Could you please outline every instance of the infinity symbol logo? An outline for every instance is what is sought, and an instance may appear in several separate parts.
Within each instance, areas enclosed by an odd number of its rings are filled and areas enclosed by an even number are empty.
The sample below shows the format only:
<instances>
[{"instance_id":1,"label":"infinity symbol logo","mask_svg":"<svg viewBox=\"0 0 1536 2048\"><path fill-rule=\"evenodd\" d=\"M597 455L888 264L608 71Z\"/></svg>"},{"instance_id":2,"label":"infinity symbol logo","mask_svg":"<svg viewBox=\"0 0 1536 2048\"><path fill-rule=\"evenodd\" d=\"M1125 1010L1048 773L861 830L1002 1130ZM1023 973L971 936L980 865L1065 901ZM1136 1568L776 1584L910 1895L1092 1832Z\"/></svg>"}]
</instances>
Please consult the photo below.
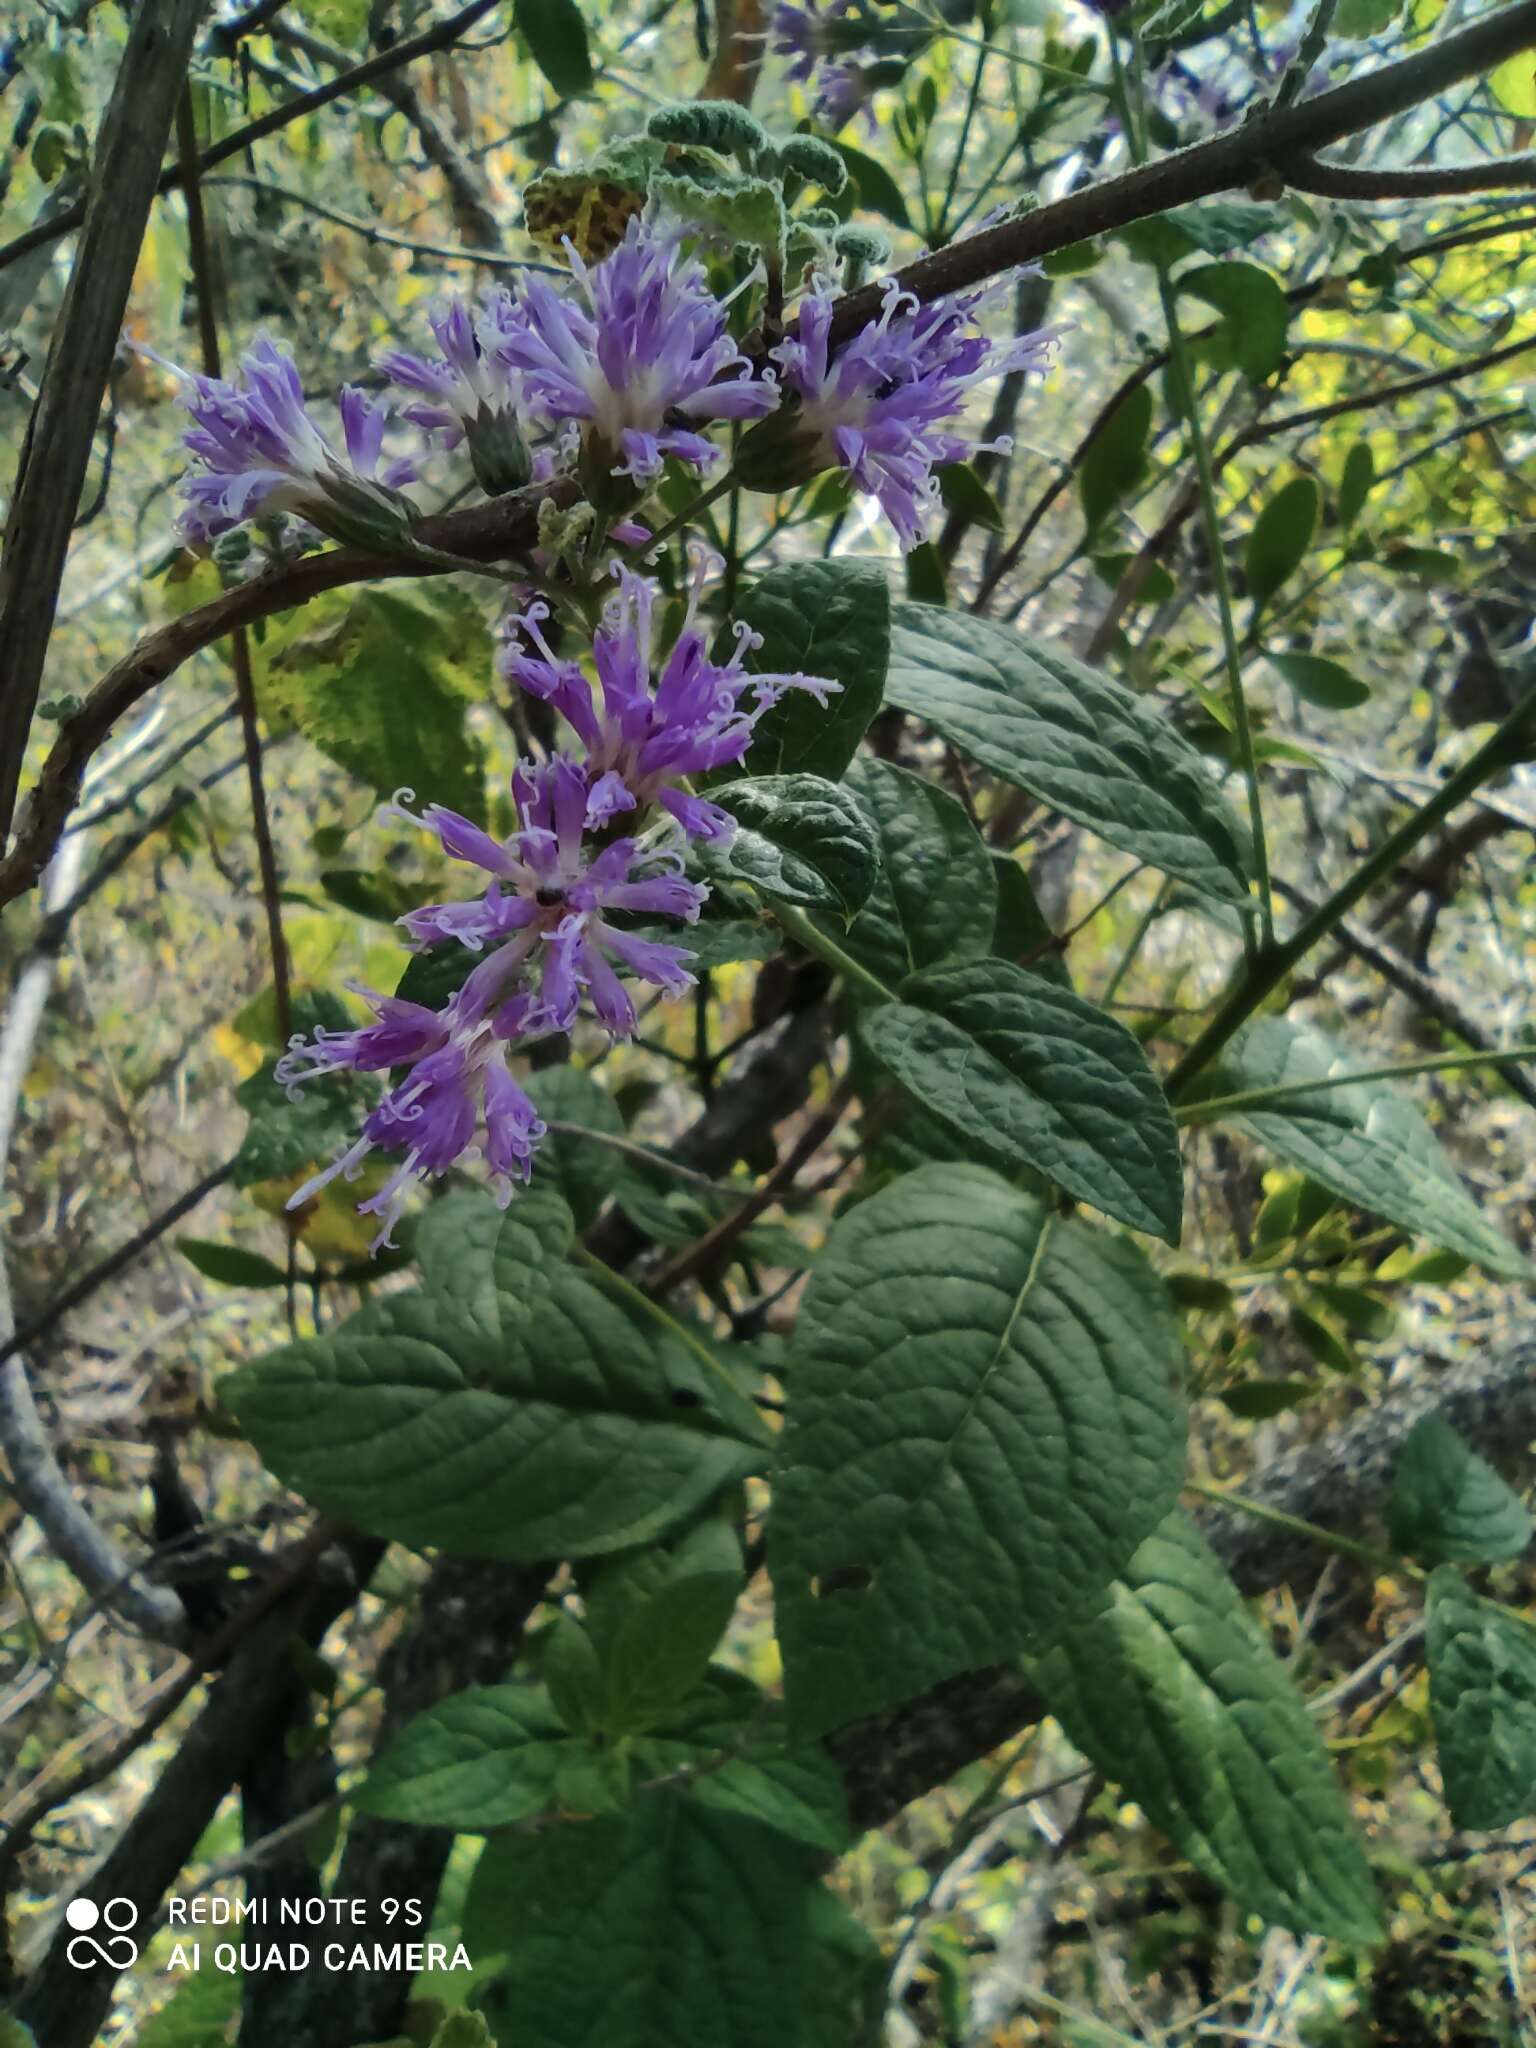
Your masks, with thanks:
<instances>
[{"instance_id":1,"label":"infinity symbol logo","mask_svg":"<svg viewBox=\"0 0 1536 2048\"><path fill-rule=\"evenodd\" d=\"M131 1899L113 1898L100 1907L88 1898L76 1898L65 1908L66 1923L77 1932L66 1948L66 1957L72 1967L87 1969L100 1962L119 1972L128 1968L138 1960L139 1948L126 1932L137 1924L139 1910ZM107 1939L98 1941L90 1931L103 1923L110 1933Z\"/></svg>"}]
</instances>

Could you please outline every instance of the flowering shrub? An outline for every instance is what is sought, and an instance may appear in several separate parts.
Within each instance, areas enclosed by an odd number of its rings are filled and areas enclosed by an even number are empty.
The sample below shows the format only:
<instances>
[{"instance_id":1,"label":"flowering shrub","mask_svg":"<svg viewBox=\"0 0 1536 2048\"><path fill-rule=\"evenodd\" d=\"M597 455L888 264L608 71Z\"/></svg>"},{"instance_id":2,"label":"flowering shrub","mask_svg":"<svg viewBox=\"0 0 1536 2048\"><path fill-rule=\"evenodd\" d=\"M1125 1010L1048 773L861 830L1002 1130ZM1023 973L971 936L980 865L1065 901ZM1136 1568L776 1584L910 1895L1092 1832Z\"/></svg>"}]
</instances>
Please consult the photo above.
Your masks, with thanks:
<instances>
[{"instance_id":1,"label":"flowering shrub","mask_svg":"<svg viewBox=\"0 0 1536 2048\"><path fill-rule=\"evenodd\" d=\"M1458 1834L1527 1818L1536 1799L1536 1659L1525 1623L1489 1593L1516 1584L1532 1516L1482 1450L1519 1468L1530 1363L1387 1352L1394 1307L1439 1331L1473 1272L1529 1288L1513 1139L1536 1049L1504 1043L1391 936L1415 892L1453 915L1454 874L1516 826L1536 696L1521 693L1519 405L1515 234L1488 195L1530 186L1529 161L1493 162L1497 123L1528 113L1532 5L1428 11L1411 56L1378 0L1293 14L1100 0L1074 11L828 0L605 17L590 44L575 0L470 8L392 46L374 7L363 68L194 148L230 51L330 62L314 8L241 7L198 44L193 91L139 92L183 0L143 0L96 172L75 161L67 80L19 93L10 190L34 211L0 268L82 223L0 561L6 753L57 584L35 566L108 508L171 386L130 359L73 442L59 428L128 287L116 207L182 206L203 372L175 370L186 461L156 621L83 698L56 698L0 877L7 902L56 857L0 1043L13 1096L54 971L94 1014L96 956L60 950L74 915L142 885L166 923L131 971L162 974L205 874L182 787L156 812L144 792L240 716L244 772L259 893L238 862L245 806L202 805L226 963L261 961L258 992L185 1030L243 1077L191 1085L219 1147L232 1092L244 1138L96 1271L110 1278L209 1197L250 1243L181 1237L176 1252L232 1295L220 1320L191 1298L105 1365L157 1404L149 1453L91 1393L92 1458L62 1469L26 1369L93 1280L0 1330L0 1436L18 1501L102 1613L145 1633L138 1727L17 1745L42 1759L0 1863L80 1887L52 1938L39 1887L0 1995L6 2048L91 2048L142 2016L110 2011L125 1913L234 1878L258 1927L348 1919L369 1939L327 1983L301 1945L237 1950L141 2039L344 2048L420 2037L434 2048L830 2048L1104 2032L1067 1990L1148 2034L1344 2039L1349 1995L1392 2023L1405 1972L1360 1963L1386 1918L1441 1917L1384 1857L1380 1705L1428 1751ZM234 294L207 216L248 202L302 237L340 229L369 287ZM407 181L398 112L452 201L454 241L377 179L363 219L327 189L344 156L301 110L364 83L357 157ZM1337 944L1459 1045L1371 1068L1317 960ZM103 1693L43 1574L11 1615L43 1714L79 1719ZM1454 1098L1495 1140L1475 1197L1402 1083L1466 1063L1518 1083ZM650 103L643 134L608 134L607 87L686 44L732 97ZM102 1860L98 1786L182 1715L186 1742ZM292 183L202 174L275 130L316 143ZM1023 1887L1086 1899L1094 1943L1046 1943ZM175 235L148 251L156 312L128 325L170 350ZM346 387L274 307L333 307ZM137 1564L82 1502L128 1521L147 1481L155 1547ZM1374 242L1377 206L1432 198L1434 234ZM96 1187L86 1176L17 1247L43 1259ZM521 239L479 199L527 151ZM1394 688L1367 762L1327 734ZM45 1840L51 1774L79 1748L76 1814ZM478 295L428 297L420 263L493 271ZM1422 406L1423 446L1384 467L1388 412ZM1437 281L1492 279L1473 335ZM175 1452L206 1439L208 1526ZM931 1805L836 1873L860 1839L939 1786ZM172 672L203 655L190 702L159 728ZM1211 1983L1170 1964L1204 1917ZM433 1939L381 1945L413 1892ZM1339 1559L1368 1568L1371 1601L1333 1600ZM140 1060L104 1096L132 1134ZM49 60L91 10L44 10ZM1536 918L1511 879L1499 947ZM1248 1604L1278 1593L1284 1663ZM127 812L93 869L78 865L90 829ZM436 52L438 112L403 69ZM1452 811L1507 780L1467 838ZM243 1855L217 1860L238 1789ZM258 339L218 375L223 327ZM1431 476L1455 524L1425 530ZM1418 1849L1433 1780L1413 1774Z\"/></svg>"}]
</instances>

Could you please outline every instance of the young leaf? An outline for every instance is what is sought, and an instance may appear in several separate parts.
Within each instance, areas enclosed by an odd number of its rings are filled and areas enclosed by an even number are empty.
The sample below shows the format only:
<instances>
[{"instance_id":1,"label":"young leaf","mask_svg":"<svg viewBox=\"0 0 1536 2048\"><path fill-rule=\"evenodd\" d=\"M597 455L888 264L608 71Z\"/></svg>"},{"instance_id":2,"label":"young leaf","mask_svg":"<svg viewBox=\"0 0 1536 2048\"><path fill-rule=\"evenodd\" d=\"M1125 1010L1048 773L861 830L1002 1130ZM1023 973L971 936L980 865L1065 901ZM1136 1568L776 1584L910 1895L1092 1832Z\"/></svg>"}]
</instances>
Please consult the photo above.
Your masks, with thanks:
<instances>
[{"instance_id":1,"label":"young leaf","mask_svg":"<svg viewBox=\"0 0 1536 2048\"><path fill-rule=\"evenodd\" d=\"M758 778L720 785L713 797L739 821L740 829L726 846L699 842L694 855L706 878L749 883L767 897L793 905L838 911L846 918L858 910L870 893L879 861L875 829L850 789L809 773Z\"/></svg>"},{"instance_id":2,"label":"young leaf","mask_svg":"<svg viewBox=\"0 0 1536 2048\"><path fill-rule=\"evenodd\" d=\"M477 1831L513 1825L549 1810L554 1805L557 1774L571 1746L571 1734L542 1686L511 1684L461 1691L408 1723L377 1758L355 1800L358 1810L383 1819Z\"/></svg>"},{"instance_id":3,"label":"young leaf","mask_svg":"<svg viewBox=\"0 0 1536 2048\"><path fill-rule=\"evenodd\" d=\"M977 957L990 951L998 893L989 854L958 800L926 779L871 756L855 761L846 780L875 829L879 851L878 873L869 896L839 944L891 986L916 970L949 959Z\"/></svg>"},{"instance_id":4,"label":"young leaf","mask_svg":"<svg viewBox=\"0 0 1536 2048\"><path fill-rule=\"evenodd\" d=\"M1239 368L1254 382L1269 376L1284 356L1290 309L1284 293L1271 275L1249 263L1228 259L1179 274L1178 290L1191 293L1222 315L1216 331L1203 347L1221 366Z\"/></svg>"},{"instance_id":5,"label":"young leaf","mask_svg":"<svg viewBox=\"0 0 1536 2048\"><path fill-rule=\"evenodd\" d=\"M1029 1166L1116 1219L1176 1244L1180 1235L1183 1183L1175 1127L1165 1098L1138 1041L1124 1026L1072 992L1009 962L989 959L929 970L902 983L899 1002L871 1009L860 1019L863 1042L925 1108L969 1142L973 1155L1010 1174Z\"/></svg>"},{"instance_id":6,"label":"young leaf","mask_svg":"<svg viewBox=\"0 0 1536 2048\"><path fill-rule=\"evenodd\" d=\"M493 1841L480 1858L466 1904L464 1937L473 1954L506 1955L505 1970L478 1999L498 2040L559 2048L781 2048L797 2036L812 1870L804 1848L769 1829L664 1791L621 1815Z\"/></svg>"},{"instance_id":7,"label":"young leaf","mask_svg":"<svg viewBox=\"0 0 1536 2048\"><path fill-rule=\"evenodd\" d=\"M911 227L910 217L901 189L885 166L874 157L844 142L834 143L844 161L856 192L860 207L881 215L901 228Z\"/></svg>"},{"instance_id":8,"label":"young leaf","mask_svg":"<svg viewBox=\"0 0 1536 2048\"><path fill-rule=\"evenodd\" d=\"M970 522L994 533L1002 532L1004 523L1003 512L994 494L970 464L963 462L952 462L939 467L935 473L939 482L941 499L947 510L961 514Z\"/></svg>"},{"instance_id":9,"label":"young leaf","mask_svg":"<svg viewBox=\"0 0 1536 2048\"><path fill-rule=\"evenodd\" d=\"M1338 493L1337 509L1339 524L1346 529L1353 525L1363 507L1375 480L1374 456L1370 444L1362 440L1352 444L1345 458Z\"/></svg>"},{"instance_id":10,"label":"young leaf","mask_svg":"<svg viewBox=\"0 0 1536 2048\"><path fill-rule=\"evenodd\" d=\"M1023 862L1012 855L995 852L991 855L997 891L997 914L990 951L999 958L1018 964L1062 987L1071 988L1071 978L1063 948L1044 915Z\"/></svg>"},{"instance_id":11,"label":"young leaf","mask_svg":"<svg viewBox=\"0 0 1536 2048\"><path fill-rule=\"evenodd\" d=\"M786 1375L792 1393L768 1533L790 1723L806 1737L909 1697L944 1678L1050 1639L1100 1591L1171 1504L1180 1479L1184 1428L1178 1327L1159 1283L1133 1244L1048 1209L978 1166L925 1166L860 1205L836 1226L807 1292Z\"/></svg>"},{"instance_id":12,"label":"young leaf","mask_svg":"<svg viewBox=\"0 0 1536 2048\"><path fill-rule=\"evenodd\" d=\"M1402 1447L1389 1506L1389 1527L1394 1545L1425 1564L1493 1560L1518 1555L1529 1542L1534 1528L1528 1511L1498 1475L1442 1417L1430 1413L1422 1417Z\"/></svg>"},{"instance_id":13,"label":"young leaf","mask_svg":"<svg viewBox=\"0 0 1536 2048\"><path fill-rule=\"evenodd\" d=\"M1353 709L1370 700L1370 688L1360 681L1342 664L1329 658L1308 653L1291 652L1281 653L1269 652L1266 658L1299 695L1322 708L1338 710Z\"/></svg>"},{"instance_id":14,"label":"young leaf","mask_svg":"<svg viewBox=\"0 0 1536 2048\"><path fill-rule=\"evenodd\" d=\"M1359 1943L1380 1938L1375 1886L1317 1728L1215 1555L1177 1509L1141 1545L1096 1614L1069 1622L1056 1644L1029 1663L1030 1674L1072 1741L1134 1800L1183 1855L1232 1896L1240 1908L1287 1928Z\"/></svg>"},{"instance_id":15,"label":"young leaf","mask_svg":"<svg viewBox=\"0 0 1536 2048\"><path fill-rule=\"evenodd\" d=\"M1501 1277L1523 1280L1531 1275L1530 1263L1478 1212L1422 1116L1406 1096L1389 1083L1365 1081L1277 1098L1273 1103L1231 1113L1228 1120L1275 1156L1298 1168L1353 1205L1458 1252ZM1223 1060L1209 1092L1221 1095L1325 1078L1348 1071L1360 1062L1319 1032L1275 1016L1251 1025Z\"/></svg>"},{"instance_id":16,"label":"young leaf","mask_svg":"<svg viewBox=\"0 0 1536 2048\"><path fill-rule=\"evenodd\" d=\"M286 1285L286 1271L264 1255L239 1247L182 1236L176 1240L177 1248L199 1272L219 1285L242 1288L272 1288Z\"/></svg>"},{"instance_id":17,"label":"young leaf","mask_svg":"<svg viewBox=\"0 0 1536 2048\"><path fill-rule=\"evenodd\" d=\"M585 26L574 0L514 0L514 22L539 69L560 98L572 98L590 92L594 80Z\"/></svg>"},{"instance_id":18,"label":"young leaf","mask_svg":"<svg viewBox=\"0 0 1536 2048\"><path fill-rule=\"evenodd\" d=\"M1309 477L1295 477L1271 497L1259 514L1249 538L1244 569L1246 590L1256 609L1261 609L1299 566L1310 545L1317 522L1319 503L1318 485Z\"/></svg>"},{"instance_id":19,"label":"young leaf","mask_svg":"<svg viewBox=\"0 0 1536 2048\"><path fill-rule=\"evenodd\" d=\"M1431 1710L1447 1807L1458 1828L1482 1830L1502 1828L1536 1811L1536 1632L1505 1607L1474 1596L1452 1564L1435 1569L1428 1585L1427 1640Z\"/></svg>"},{"instance_id":20,"label":"young leaf","mask_svg":"<svg viewBox=\"0 0 1536 2048\"><path fill-rule=\"evenodd\" d=\"M639 1543L689 1516L721 1488L761 1464L763 1436L750 1404L663 1313L629 1305L567 1262L574 1232L570 1211L553 1191L535 1186L504 1213L480 1193L442 1198L423 1216L417 1232L423 1287L375 1301L333 1332L286 1346L236 1371L221 1384L226 1401L274 1474L321 1507L373 1533L470 1555L523 1560L595 1554Z\"/></svg>"},{"instance_id":21,"label":"young leaf","mask_svg":"<svg viewBox=\"0 0 1536 2048\"><path fill-rule=\"evenodd\" d=\"M1120 403L1088 446L1078 470L1078 486L1088 532L1092 534L1139 480L1144 471L1146 446L1152 420L1153 400L1150 384L1143 380Z\"/></svg>"},{"instance_id":22,"label":"young leaf","mask_svg":"<svg viewBox=\"0 0 1536 2048\"><path fill-rule=\"evenodd\" d=\"M1088 830L1220 902L1247 905L1248 845L1201 756L1160 715L1123 688L1065 655L993 622L925 606L902 603L896 607L886 700L918 717L975 759Z\"/></svg>"},{"instance_id":23,"label":"young leaf","mask_svg":"<svg viewBox=\"0 0 1536 2048\"><path fill-rule=\"evenodd\" d=\"M760 577L737 607L735 617L762 636L762 645L746 655L746 667L754 673L799 673L826 678L842 686L823 707L807 690L791 689L759 720L747 764L753 776L805 772L836 780L843 774L881 704L889 655L891 597L883 568L869 561L813 560L784 565Z\"/></svg>"}]
</instances>

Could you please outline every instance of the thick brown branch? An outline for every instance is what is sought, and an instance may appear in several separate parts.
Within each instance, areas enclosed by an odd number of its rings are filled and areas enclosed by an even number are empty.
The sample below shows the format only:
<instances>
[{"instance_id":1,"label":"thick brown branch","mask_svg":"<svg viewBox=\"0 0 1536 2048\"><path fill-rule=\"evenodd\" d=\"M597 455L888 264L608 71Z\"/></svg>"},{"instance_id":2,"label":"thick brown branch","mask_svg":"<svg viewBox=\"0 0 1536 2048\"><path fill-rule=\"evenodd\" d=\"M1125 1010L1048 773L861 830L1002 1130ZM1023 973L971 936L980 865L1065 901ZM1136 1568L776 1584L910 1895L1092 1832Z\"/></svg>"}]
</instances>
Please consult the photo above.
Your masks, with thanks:
<instances>
[{"instance_id":1,"label":"thick brown branch","mask_svg":"<svg viewBox=\"0 0 1536 2048\"><path fill-rule=\"evenodd\" d=\"M1421 199L1536 187L1536 153L1464 166L1387 169L1380 170L1339 165L1305 155L1288 159L1282 167L1286 182L1298 190L1342 200L1367 203Z\"/></svg>"},{"instance_id":2,"label":"thick brown branch","mask_svg":"<svg viewBox=\"0 0 1536 2048\"><path fill-rule=\"evenodd\" d=\"M327 551L269 571L144 636L60 725L56 740L23 807L21 824L9 853L0 863L0 906L35 885L76 802L84 769L119 719L194 655L243 627L347 585L385 577L426 577L447 573L443 565L406 554L382 555L351 548ZM575 486L552 484L423 521L417 530L423 543L467 560L495 561L519 554L535 541L538 503L548 498L570 503Z\"/></svg>"},{"instance_id":3,"label":"thick brown branch","mask_svg":"<svg viewBox=\"0 0 1536 2048\"><path fill-rule=\"evenodd\" d=\"M145 0L134 21L95 150L81 243L23 448L0 565L0 839L8 833L73 527L155 183L201 13L201 0Z\"/></svg>"}]
</instances>

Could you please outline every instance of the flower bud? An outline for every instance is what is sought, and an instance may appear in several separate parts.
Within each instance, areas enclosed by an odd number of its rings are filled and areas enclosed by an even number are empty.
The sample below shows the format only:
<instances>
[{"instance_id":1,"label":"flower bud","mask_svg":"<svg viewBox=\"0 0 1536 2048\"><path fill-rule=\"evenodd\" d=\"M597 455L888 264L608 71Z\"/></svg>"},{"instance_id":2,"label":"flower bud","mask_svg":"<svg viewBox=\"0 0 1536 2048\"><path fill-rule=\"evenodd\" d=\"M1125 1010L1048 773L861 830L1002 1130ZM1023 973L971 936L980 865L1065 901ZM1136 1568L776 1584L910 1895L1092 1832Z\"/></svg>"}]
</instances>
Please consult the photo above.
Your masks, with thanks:
<instances>
[{"instance_id":1,"label":"flower bud","mask_svg":"<svg viewBox=\"0 0 1536 2048\"><path fill-rule=\"evenodd\" d=\"M514 412L504 409L492 409L482 404L477 414L465 422L466 443L476 480L488 497L495 497L518 489L529 482L532 469L531 455Z\"/></svg>"}]
</instances>

